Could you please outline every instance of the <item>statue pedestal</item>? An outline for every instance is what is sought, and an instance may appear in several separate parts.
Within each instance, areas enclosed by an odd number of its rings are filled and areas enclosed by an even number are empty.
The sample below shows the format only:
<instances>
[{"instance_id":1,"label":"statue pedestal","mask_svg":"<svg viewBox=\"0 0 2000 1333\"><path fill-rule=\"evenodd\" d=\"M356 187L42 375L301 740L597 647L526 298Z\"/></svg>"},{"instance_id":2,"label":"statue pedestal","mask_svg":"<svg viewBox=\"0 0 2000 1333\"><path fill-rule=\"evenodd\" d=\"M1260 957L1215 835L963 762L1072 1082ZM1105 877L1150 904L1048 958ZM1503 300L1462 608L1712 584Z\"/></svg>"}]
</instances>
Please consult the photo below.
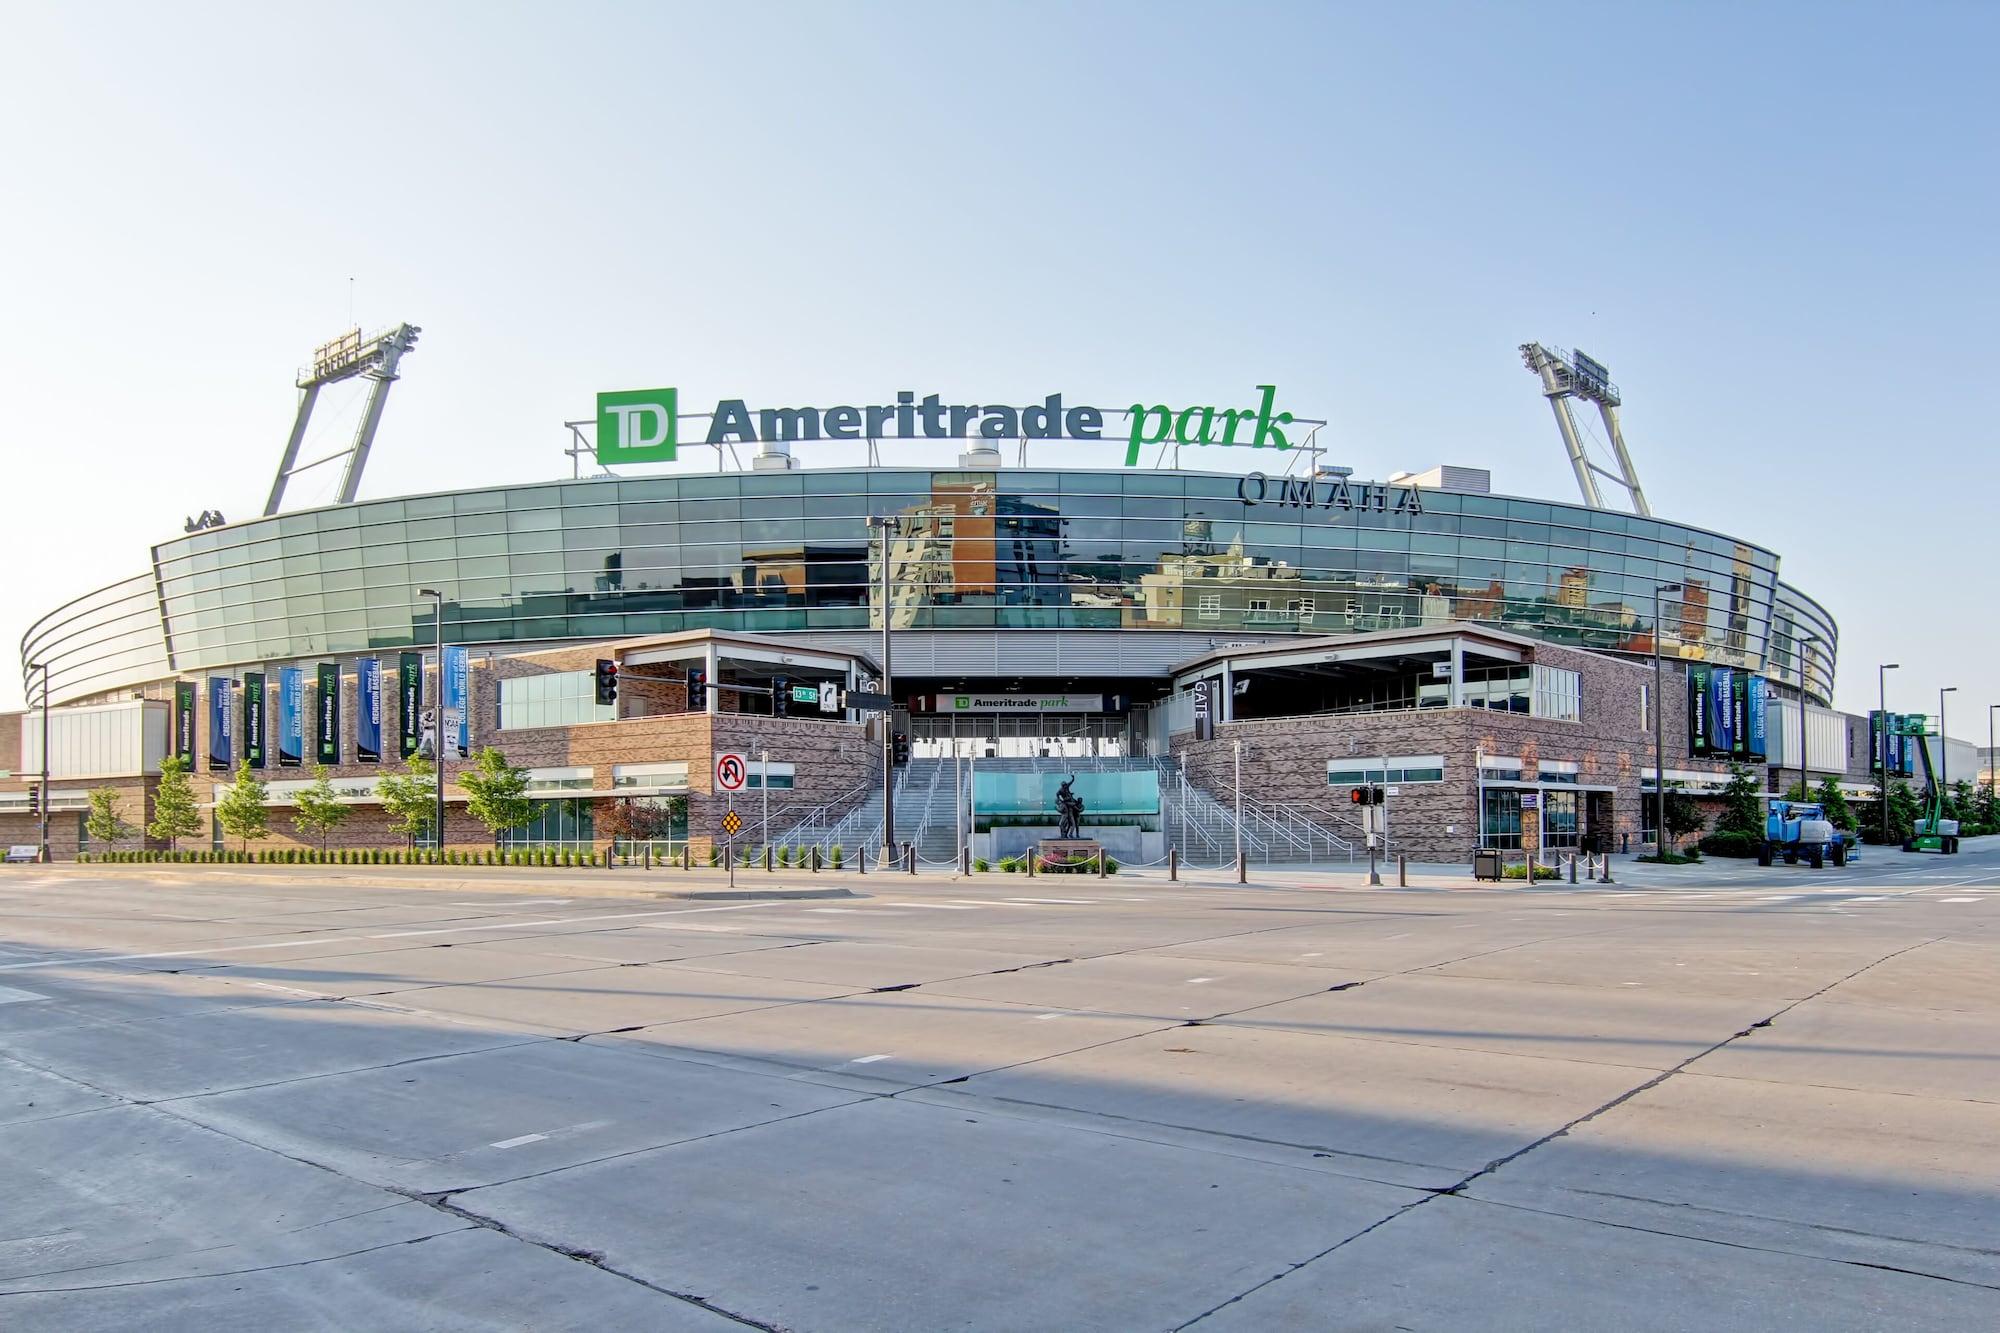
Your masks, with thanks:
<instances>
[{"instance_id":1,"label":"statue pedestal","mask_svg":"<svg viewBox=\"0 0 2000 1333\"><path fill-rule=\"evenodd\" d=\"M1039 870L1045 873L1074 873L1095 872L1103 844L1093 839L1058 839L1041 839L1036 845ZM1050 865L1064 862L1078 863L1075 870L1049 872Z\"/></svg>"}]
</instances>

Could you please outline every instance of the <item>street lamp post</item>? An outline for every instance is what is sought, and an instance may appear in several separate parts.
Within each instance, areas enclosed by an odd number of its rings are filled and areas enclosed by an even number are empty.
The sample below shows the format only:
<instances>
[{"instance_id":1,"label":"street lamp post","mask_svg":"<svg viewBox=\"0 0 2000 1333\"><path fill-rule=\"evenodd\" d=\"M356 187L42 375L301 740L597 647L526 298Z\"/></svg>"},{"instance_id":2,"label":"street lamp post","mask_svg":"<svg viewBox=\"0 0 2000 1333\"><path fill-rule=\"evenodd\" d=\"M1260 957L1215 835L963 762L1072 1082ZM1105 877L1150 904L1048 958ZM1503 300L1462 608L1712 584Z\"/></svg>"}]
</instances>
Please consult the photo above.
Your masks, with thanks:
<instances>
[{"instance_id":1,"label":"street lamp post","mask_svg":"<svg viewBox=\"0 0 2000 1333\"><path fill-rule=\"evenodd\" d=\"M1808 756L1808 723L1806 689L1807 679L1807 658L1804 646L1809 643L1818 646L1823 642L1816 636L1806 635L1799 638L1799 691L1800 727L1801 801L1812 801L1810 786Z\"/></svg>"},{"instance_id":2,"label":"street lamp post","mask_svg":"<svg viewBox=\"0 0 2000 1333\"><path fill-rule=\"evenodd\" d=\"M30 663L29 670L39 670L41 678L41 748L39 819L39 857L42 864L50 863L52 859L49 842L50 782L49 670L47 663Z\"/></svg>"},{"instance_id":3,"label":"street lamp post","mask_svg":"<svg viewBox=\"0 0 2000 1333\"><path fill-rule=\"evenodd\" d=\"M1958 687L1941 687L1939 694L1940 701L1939 714L1939 747L1938 770L1939 800L1944 800L1949 794L1948 771L1948 740L1945 723L1946 707L1946 694L1957 691Z\"/></svg>"},{"instance_id":4,"label":"street lamp post","mask_svg":"<svg viewBox=\"0 0 2000 1333\"><path fill-rule=\"evenodd\" d=\"M1653 658L1653 691L1652 706L1655 746L1655 856L1664 855L1666 848L1664 811L1665 807L1663 726L1664 698L1662 685L1663 673L1660 645L1662 634L1661 593L1684 591L1683 584L1656 585L1653 594L1652 654Z\"/></svg>"},{"instance_id":5,"label":"street lamp post","mask_svg":"<svg viewBox=\"0 0 2000 1333\"><path fill-rule=\"evenodd\" d=\"M885 711L882 741L883 820L882 859L885 866L895 861L894 782L894 721L891 646L891 598L890 539L894 518L889 515L869 515L866 526L880 531L881 574L878 595L882 620L881 657L882 693L893 701Z\"/></svg>"},{"instance_id":6,"label":"street lamp post","mask_svg":"<svg viewBox=\"0 0 2000 1333\"><path fill-rule=\"evenodd\" d=\"M443 595L439 590L419 589L419 595L433 599L436 659L435 693L432 702L432 730L435 785L434 814L435 846L441 857L445 844L445 758L443 701L445 690L445 677L443 619Z\"/></svg>"},{"instance_id":7,"label":"street lamp post","mask_svg":"<svg viewBox=\"0 0 2000 1333\"><path fill-rule=\"evenodd\" d=\"M1890 745L1888 714L1886 708L1886 670L1899 669L1899 664L1880 664L1878 668L1878 707L1880 750L1878 757L1880 777L1882 837L1885 847L1890 841L1889 761Z\"/></svg>"},{"instance_id":8,"label":"street lamp post","mask_svg":"<svg viewBox=\"0 0 2000 1333\"><path fill-rule=\"evenodd\" d=\"M1989 704L1989 744L1985 768L1986 784L1989 790L1989 802L1993 797L1996 781L1995 767L1996 759L1994 743L1994 712L2000 708L2000 704Z\"/></svg>"}]
</instances>

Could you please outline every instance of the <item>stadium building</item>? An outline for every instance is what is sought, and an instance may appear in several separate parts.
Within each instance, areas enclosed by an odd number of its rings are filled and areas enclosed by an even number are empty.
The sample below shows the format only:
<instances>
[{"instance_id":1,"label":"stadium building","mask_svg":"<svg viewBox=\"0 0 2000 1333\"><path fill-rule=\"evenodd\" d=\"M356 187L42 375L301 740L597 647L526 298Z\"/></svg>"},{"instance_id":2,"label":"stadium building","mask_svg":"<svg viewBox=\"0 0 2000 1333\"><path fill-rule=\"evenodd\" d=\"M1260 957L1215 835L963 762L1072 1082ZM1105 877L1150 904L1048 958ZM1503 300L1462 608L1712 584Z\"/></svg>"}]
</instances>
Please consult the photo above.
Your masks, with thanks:
<instances>
[{"instance_id":1,"label":"stadium building","mask_svg":"<svg viewBox=\"0 0 2000 1333\"><path fill-rule=\"evenodd\" d=\"M408 756L442 750L450 779L484 745L529 769L538 816L506 841L602 849L646 807L653 837L706 850L734 808L749 844L880 846L884 763L894 758L895 835L930 861L1015 852L1046 830L1052 784L1076 772L1091 832L1124 856L1342 860L1365 841L1354 785L1389 788L1389 847L1420 859L1463 859L1478 845L1535 851L1629 846L1647 836L1655 727L1665 735L1667 780L1713 792L1730 761L1868 784L1867 723L1830 710L1839 635L1832 615L1782 576L1779 554L1752 540L1650 515L1625 451L1601 474L1630 484L1632 510L1609 508L1589 483L1581 503L1492 494L1486 472L1453 466L1366 483L1325 464L1314 424L1275 410L1271 389L1238 412L1214 408L958 408L905 394L887 406L682 414L671 390L601 396L593 452L620 474L365 501L352 498L381 407L373 396L336 504L285 513L279 505L317 385L345 370L387 386L415 331L341 341L301 380L302 410L266 517L200 524L153 547L145 569L37 620L20 644L30 710L0 720L0 841L34 843L45 805L56 857L84 850L87 791L112 786L126 822L143 825L163 757L187 758L204 803L246 762L271 785L273 847L301 841L287 807L321 762L354 812L335 845L395 846L374 788ZM1530 346L1570 443L1569 399L1605 405L1594 363ZM485 849L494 842L448 782L447 844ZM801 467L793 451L860 438L873 466ZM1125 466L1059 466L1074 441L1130 443ZM933 466L881 465L871 428L939 455ZM1224 415L1243 449L1197 454L1255 470L1186 468L1193 450L1220 444ZM713 444L717 471L643 472ZM746 757L741 789L717 788L717 757ZM609 660L622 677L613 702L600 702L596 671ZM1668 672L1655 698L1654 647Z\"/></svg>"}]
</instances>

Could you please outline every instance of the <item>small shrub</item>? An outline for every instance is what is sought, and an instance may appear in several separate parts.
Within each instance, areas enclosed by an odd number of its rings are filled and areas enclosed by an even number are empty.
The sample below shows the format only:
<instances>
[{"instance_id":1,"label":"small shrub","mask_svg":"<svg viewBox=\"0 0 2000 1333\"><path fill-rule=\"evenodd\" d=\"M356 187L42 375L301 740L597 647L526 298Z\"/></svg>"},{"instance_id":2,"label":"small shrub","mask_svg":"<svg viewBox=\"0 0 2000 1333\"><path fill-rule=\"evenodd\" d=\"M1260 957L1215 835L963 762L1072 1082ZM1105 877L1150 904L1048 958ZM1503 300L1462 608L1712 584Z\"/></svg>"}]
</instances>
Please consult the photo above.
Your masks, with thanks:
<instances>
[{"instance_id":1,"label":"small shrub","mask_svg":"<svg viewBox=\"0 0 2000 1333\"><path fill-rule=\"evenodd\" d=\"M1503 868L1502 875L1504 879L1524 880L1528 878L1528 866L1519 864L1510 864ZM1560 878L1560 871L1554 867L1537 864L1533 866L1535 880L1552 880Z\"/></svg>"},{"instance_id":2,"label":"small shrub","mask_svg":"<svg viewBox=\"0 0 2000 1333\"><path fill-rule=\"evenodd\" d=\"M1764 840L1751 834L1735 831L1718 831L1707 835L1700 839L1698 847L1702 854L1726 858L1752 858L1759 854Z\"/></svg>"},{"instance_id":3,"label":"small shrub","mask_svg":"<svg viewBox=\"0 0 2000 1333\"><path fill-rule=\"evenodd\" d=\"M988 860L983 857L977 857L972 861L973 871L980 873L985 873L989 871L990 867Z\"/></svg>"},{"instance_id":4,"label":"small shrub","mask_svg":"<svg viewBox=\"0 0 2000 1333\"><path fill-rule=\"evenodd\" d=\"M844 863L844 847L839 844L833 844L830 849L829 862L832 868L837 870L842 868Z\"/></svg>"}]
</instances>

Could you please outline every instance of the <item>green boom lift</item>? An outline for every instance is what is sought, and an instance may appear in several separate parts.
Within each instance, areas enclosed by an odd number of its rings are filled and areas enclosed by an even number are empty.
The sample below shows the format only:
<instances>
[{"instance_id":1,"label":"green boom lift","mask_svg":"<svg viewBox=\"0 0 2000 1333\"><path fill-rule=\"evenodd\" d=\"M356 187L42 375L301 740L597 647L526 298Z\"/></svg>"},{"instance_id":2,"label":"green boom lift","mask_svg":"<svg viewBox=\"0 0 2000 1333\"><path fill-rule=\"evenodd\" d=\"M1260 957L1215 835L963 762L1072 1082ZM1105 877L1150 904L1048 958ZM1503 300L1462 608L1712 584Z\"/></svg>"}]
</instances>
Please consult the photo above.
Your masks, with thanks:
<instances>
[{"instance_id":1,"label":"green boom lift","mask_svg":"<svg viewBox=\"0 0 2000 1333\"><path fill-rule=\"evenodd\" d=\"M1895 716L1891 725L1891 734L1906 737L1915 742L1927 785L1924 814L1914 821L1913 836L1902 843L1903 852L1935 852L1945 854L1957 854L1960 845L1958 821L1944 818L1944 791L1933 764L1927 716L1920 714ZM1937 739L1941 747L1944 739L1939 735Z\"/></svg>"}]
</instances>

